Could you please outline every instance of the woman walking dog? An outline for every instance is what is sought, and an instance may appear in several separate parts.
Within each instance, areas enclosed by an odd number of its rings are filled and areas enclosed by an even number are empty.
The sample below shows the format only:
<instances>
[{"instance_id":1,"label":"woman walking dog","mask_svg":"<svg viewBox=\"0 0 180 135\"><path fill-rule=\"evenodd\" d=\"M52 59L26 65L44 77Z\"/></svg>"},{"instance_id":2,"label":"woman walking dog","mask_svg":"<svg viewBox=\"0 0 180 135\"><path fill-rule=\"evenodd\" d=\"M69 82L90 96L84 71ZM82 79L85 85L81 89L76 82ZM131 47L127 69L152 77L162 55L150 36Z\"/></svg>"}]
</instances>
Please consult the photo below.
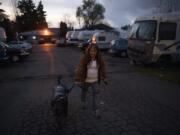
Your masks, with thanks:
<instances>
[{"instance_id":1,"label":"woman walking dog","mask_svg":"<svg viewBox=\"0 0 180 135\"><path fill-rule=\"evenodd\" d=\"M99 86L100 82L105 80L106 78L106 72L105 63L101 55L97 45L92 44L87 47L85 54L81 59L79 63L76 68L75 73L75 84L79 85L82 89L81 96L81 100L83 109L85 109L86 101L86 97L88 89L89 88L91 88L92 92L92 97L93 95L92 102L92 107L96 117L100 117L100 115L97 104L97 95L99 91Z\"/></svg>"}]
</instances>

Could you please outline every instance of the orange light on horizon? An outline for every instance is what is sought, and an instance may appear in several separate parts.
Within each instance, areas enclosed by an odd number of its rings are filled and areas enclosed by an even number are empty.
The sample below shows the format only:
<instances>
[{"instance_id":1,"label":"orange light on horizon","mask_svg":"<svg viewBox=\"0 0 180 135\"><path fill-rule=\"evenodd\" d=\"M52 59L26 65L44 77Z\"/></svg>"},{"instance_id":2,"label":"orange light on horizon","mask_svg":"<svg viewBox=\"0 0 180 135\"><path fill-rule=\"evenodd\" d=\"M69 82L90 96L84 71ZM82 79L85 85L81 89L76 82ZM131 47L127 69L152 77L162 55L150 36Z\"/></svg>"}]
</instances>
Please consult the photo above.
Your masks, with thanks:
<instances>
[{"instance_id":1,"label":"orange light on horizon","mask_svg":"<svg viewBox=\"0 0 180 135\"><path fill-rule=\"evenodd\" d=\"M47 30L49 29L45 29L44 31L44 35L49 35L51 33Z\"/></svg>"}]
</instances>

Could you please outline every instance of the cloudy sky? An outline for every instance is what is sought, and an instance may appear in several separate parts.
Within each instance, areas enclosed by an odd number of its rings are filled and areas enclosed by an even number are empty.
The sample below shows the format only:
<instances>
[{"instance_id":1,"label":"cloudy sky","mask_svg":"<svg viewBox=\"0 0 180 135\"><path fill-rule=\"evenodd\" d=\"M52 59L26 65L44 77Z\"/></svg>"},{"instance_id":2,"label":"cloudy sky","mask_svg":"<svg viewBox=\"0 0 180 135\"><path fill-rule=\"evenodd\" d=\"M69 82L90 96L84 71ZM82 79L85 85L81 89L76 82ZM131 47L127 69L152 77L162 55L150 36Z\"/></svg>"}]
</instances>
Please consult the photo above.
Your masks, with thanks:
<instances>
[{"instance_id":1,"label":"cloudy sky","mask_svg":"<svg viewBox=\"0 0 180 135\"><path fill-rule=\"evenodd\" d=\"M157 7L159 6L160 0L98 0L97 1L106 7L105 20L113 26L118 27L119 27L126 24L132 23L133 21L137 16L151 14L156 11L157 11ZM43 6L44 4L44 9L47 13L47 20L49 24L50 27L58 27L59 22L64 20L65 16L69 16L70 20L74 21L76 26L78 26L78 24L75 16L76 10L76 8L82 4L82 0L42 0ZM13 1L14 0L0 0L1 1L2 1L3 5L1 5L1 8L5 9L6 13L10 15L11 17L12 11L11 5L12 7L11 1ZM178 10L180 10L180 2L179 0L174 0L175 1L176 1L176 5L174 8ZM35 0L33 1L37 4L40 0ZM167 2L162 2L165 4L163 5L168 5ZM168 1L168 0L162 0L160 1ZM169 0L170 1L174 1L173 0Z\"/></svg>"}]
</instances>

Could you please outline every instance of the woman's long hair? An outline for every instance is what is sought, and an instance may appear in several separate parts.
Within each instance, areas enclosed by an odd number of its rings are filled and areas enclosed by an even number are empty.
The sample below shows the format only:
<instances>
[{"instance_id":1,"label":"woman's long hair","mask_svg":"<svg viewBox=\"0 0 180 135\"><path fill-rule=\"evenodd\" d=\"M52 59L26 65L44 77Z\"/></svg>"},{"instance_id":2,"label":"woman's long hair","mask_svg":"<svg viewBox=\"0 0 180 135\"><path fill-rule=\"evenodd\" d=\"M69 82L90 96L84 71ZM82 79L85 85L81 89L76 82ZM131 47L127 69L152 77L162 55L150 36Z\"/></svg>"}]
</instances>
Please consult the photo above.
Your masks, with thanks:
<instances>
[{"instance_id":1,"label":"woman's long hair","mask_svg":"<svg viewBox=\"0 0 180 135\"><path fill-rule=\"evenodd\" d=\"M92 48L96 50L97 53L96 56L97 65L100 66L100 64L101 56L100 51L97 45L95 44L92 44L88 45L88 46L85 52L85 57L86 65L88 65L89 64L91 60L90 51Z\"/></svg>"}]
</instances>

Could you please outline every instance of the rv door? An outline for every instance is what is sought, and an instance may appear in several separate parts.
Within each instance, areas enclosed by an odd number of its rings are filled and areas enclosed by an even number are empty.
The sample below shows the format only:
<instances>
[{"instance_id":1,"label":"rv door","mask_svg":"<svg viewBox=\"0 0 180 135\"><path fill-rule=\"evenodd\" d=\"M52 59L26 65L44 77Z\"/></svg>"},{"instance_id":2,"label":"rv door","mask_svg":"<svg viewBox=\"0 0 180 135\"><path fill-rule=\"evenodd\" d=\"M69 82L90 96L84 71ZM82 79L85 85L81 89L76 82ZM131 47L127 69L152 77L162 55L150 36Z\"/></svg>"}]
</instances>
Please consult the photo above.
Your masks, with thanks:
<instances>
[{"instance_id":1,"label":"rv door","mask_svg":"<svg viewBox=\"0 0 180 135\"><path fill-rule=\"evenodd\" d=\"M162 46L162 49L167 53L172 52L176 52L176 44L175 46L176 39L177 27L177 23L171 22L160 22L159 26L158 39L158 40L157 44Z\"/></svg>"}]
</instances>

